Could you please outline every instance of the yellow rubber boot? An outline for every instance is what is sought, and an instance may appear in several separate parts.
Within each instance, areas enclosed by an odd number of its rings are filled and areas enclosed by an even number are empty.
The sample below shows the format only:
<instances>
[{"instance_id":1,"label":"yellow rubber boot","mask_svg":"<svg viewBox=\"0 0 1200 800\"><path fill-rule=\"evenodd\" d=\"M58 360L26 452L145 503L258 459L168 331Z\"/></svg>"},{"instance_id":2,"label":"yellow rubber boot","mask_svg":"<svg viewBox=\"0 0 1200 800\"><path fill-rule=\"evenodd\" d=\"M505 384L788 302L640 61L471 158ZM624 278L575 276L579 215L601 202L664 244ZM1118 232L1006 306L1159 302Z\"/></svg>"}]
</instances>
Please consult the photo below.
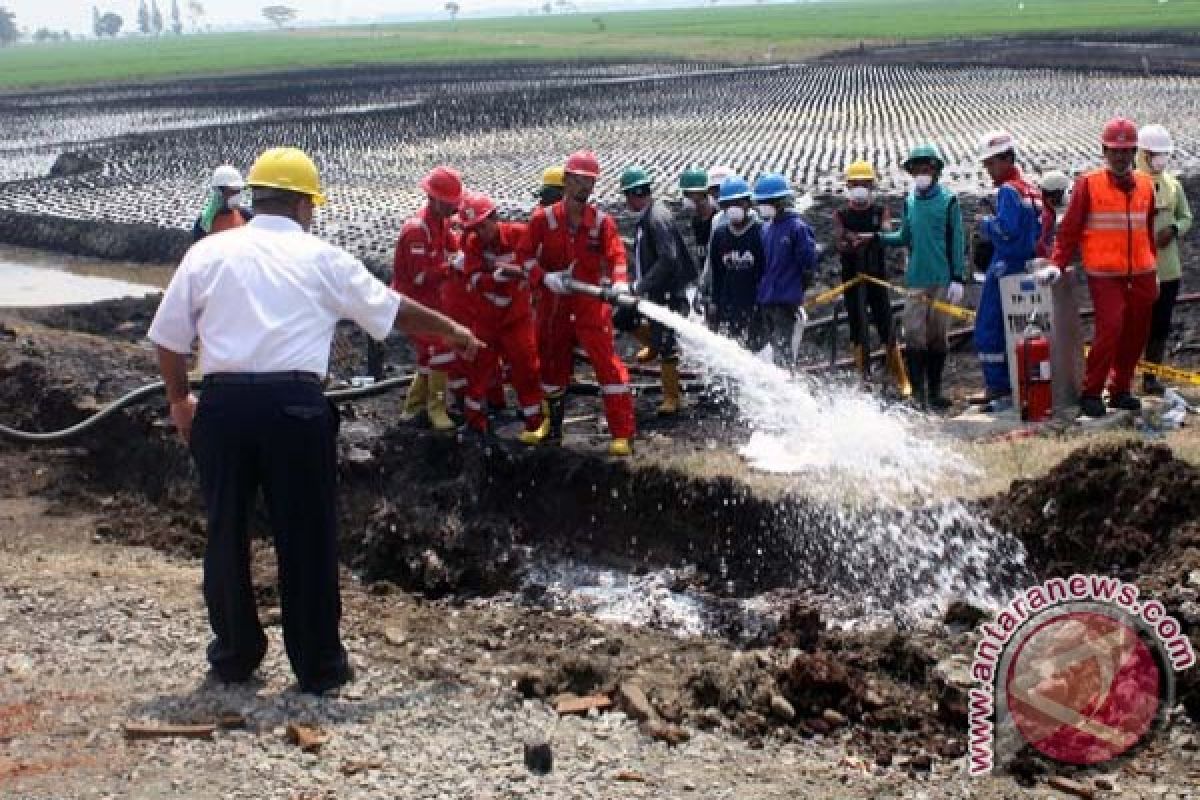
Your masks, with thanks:
<instances>
[{"instance_id":1,"label":"yellow rubber boot","mask_svg":"<svg viewBox=\"0 0 1200 800\"><path fill-rule=\"evenodd\" d=\"M536 429L523 431L519 434L518 439L523 445L534 446L541 444L549 436L551 425L549 414L543 413L540 425Z\"/></svg>"},{"instance_id":2,"label":"yellow rubber boot","mask_svg":"<svg viewBox=\"0 0 1200 800\"><path fill-rule=\"evenodd\" d=\"M636 360L640 363L645 364L653 361L659 356L653 345L653 339L651 329L649 323L644 322L632 331L632 335L639 343L643 345L636 355Z\"/></svg>"},{"instance_id":3,"label":"yellow rubber boot","mask_svg":"<svg viewBox=\"0 0 1200 800\"><path fill-rule=\"evenodd\" d=\"M907 399L912 396L913 391L906 368L905 361L898 345L892 345L887 348L887 360L888 368L892 375L898 392L902 398Z\"/></svg>"},{"instance_id":4,"label":"yellow rubber boot","mask_svg":"<svg viewBox=\"0 0 1200 800\"><path fill-rule=\"evenodd\" d=\"M413 379L408 390L400 418L404 421L410 421L416 418L426 406L428 394L428 374L419 372Z\"/></svg>"},{"instance_id":5,"label":"yellow rubber boot","mask_svg":"<svg viewBox=\"0 0 1200 800\"><path fill-rule=\"evenodd\" d=\"M432 429L443 432L454 430L456 426L447 413L446 396L448 379L446 372L434 371L429 374L426 412Z\"/></svg>"},{"instance_id":6,"label":"yellow rubber boot","mask_svg":"<svg viewBox=\"0 0 1200 800\"><path fill-rule=\"evenodd\" d=\"M608 450L609 456L620 457L628 457L632 455L632 447L629 439L622 439L618 438L611 441Z\"/></svg>"},{"instance_id":7,"label":"yellow rubber boot","mask_svg":"<svg viewBox=\"0 0 1200 800\"><path fill-rule=\"evenodd\" d=\"M678 362L674 361L664 361L661 370L661 380L663 395L663 400L657 409L657 415L666 416L677 414L683 406L683 399L682 395Z\"/></svg>"}]
</instances>

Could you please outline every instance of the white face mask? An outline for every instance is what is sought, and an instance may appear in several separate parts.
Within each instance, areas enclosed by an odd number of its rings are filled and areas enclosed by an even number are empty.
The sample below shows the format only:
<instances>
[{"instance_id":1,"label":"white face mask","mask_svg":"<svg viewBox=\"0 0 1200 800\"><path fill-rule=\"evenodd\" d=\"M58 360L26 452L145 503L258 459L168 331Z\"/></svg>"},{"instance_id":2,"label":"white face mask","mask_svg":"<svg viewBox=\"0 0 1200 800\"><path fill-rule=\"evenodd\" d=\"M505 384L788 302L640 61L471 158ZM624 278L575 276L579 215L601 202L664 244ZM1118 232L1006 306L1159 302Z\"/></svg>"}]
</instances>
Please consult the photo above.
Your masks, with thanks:
<instances>
[{"instance_id":1,"label":"white face mask","mask_svg":"<svg viewBox=\"0 0 1200 800\"><path fill-rule=\"evenodd\" d=\"M1169 158L1166 154L1156 154L1148 159L1149 167L1155 172L1162 172L1168 164Z\"/></svg>"},{"instance_id":2,"label":"white face mask","mask_svg":"<svg viewBox=\"0 0 1200 800\"><path fill-rule=\"evenodd\" d=\"M763 204L759 204L758 209L759 215L766 220L772 220L776 215L776 209L773 205Z\"/></svg>"},{"instance_id":3,"label":"white face mask","mask_svg":"<svg viewBox=\"0 0 1200 800\"><path fill-rule=\"evenodd\" d=\"M928 190L933 184L933 177L929 175L917 175L914 180L914 184L917 190L922 191Z\"/></svg>"},{"instance_id":4,"label":"white face mask","mask_svg":"<svg viewBox=\"0 0 1200 800\"><path fill-rule=\"evenodd\" d=\"M871 199L871 190L865 187L854 187L849 190L848 195L850 201L855 204L860 206L868 204Z\"/></svg>"},{"instance_id":5,"label":"white face mask","mask_svg":"<svg viewBox=\"0 0 1200 800\"><path fill-rule=\"evenodd\" d=\"M243 193L239 192L231 195L226 198L225 203L226 207L230 209L240 208L243 205L244 199Z\"/></svg>"},{"instance_id":6,"label":"white face mask","mask_svg":"<svg viewBox=\"0 0 1200 800\"><path fill-rule=\"evenodd\" d=\"M682 207L684 211L691 212L695 212L697 208L695 200L690 197L685 197L682 202Z\"/></svg>"},{"instance_id":7,"label":"white face mask","mask_svg":"<svg viewBox=\"0 0 1200 800\"><path fill-rule=\"evenodd\" d=\"M726 217L731 224L740 225L745 222L746 216L746 212L744 208L740 206L732 206L724 210Z\"/></svg>"}]
</instances>

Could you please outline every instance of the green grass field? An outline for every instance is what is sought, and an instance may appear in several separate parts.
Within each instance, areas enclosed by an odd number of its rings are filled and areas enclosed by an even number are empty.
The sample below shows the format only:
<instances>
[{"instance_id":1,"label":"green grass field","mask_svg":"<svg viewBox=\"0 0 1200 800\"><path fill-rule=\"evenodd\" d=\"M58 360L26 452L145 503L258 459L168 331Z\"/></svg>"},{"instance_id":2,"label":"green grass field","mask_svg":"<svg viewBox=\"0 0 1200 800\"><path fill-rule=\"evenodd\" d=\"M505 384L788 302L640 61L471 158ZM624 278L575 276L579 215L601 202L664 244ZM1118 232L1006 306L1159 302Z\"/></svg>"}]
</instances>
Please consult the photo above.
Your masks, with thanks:
<instances>
[{"instance_id":1,"label":"green grass field","mask_svg":"<svg viewBox=\"0 0 1200 800\"><path fill-rule=\"evenodd\" d=\"M524 59L539 60L670 57L747 61L760 60L769 52L774 60L804 58L850 41L935 38L1000 33L1151 28L1200 30L1200 0L1025 0L1021 11L1016 0L832 0L828 2L598 14L589 13L373 27L312 29L240 34L216 34L47 45L27 45L0 49L0 88L86 84L180 76L371 64Z\"/></svg>"}]
</instances>

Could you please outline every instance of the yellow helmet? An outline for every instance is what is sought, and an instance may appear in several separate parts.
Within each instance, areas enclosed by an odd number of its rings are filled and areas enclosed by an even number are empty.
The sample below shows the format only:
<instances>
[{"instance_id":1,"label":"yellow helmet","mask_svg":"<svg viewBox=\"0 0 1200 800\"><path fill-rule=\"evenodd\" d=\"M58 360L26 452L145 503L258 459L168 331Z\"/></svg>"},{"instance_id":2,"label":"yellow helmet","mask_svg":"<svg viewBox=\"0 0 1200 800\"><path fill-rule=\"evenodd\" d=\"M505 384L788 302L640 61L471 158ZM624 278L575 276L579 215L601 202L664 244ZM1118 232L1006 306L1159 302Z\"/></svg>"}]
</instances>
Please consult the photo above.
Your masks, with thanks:
<instances>
[{"instance_id":1,"label":"yellow helmet","mask_svg":"<svg viewBox=\"0 0 1200 800\"><path fill-rule=\"evenodd\" d=\"M542 183L543 187L551 187L562 188L564 185L564 168L561 166L555 166L545 169L542 175Z\"/></svg>"},{"instance_id":2,"label":"yellow helmet","mask_svg":"<svg viewBox=\"0 0 1200 800\"><path fill-rule=\"evenodd\" d=\"M850 163L846 169L845 176L845 181L862 180L877 181L877 177L873 166L868 162L863 159Z\"/></svg>"},{"instance_id":3,"label":"yellow helmet","mask_svg":"<svg viewBox=\"0 0 1200 800\"><path fill-rule=\"evenodd\" d=\"M274 188L309 195L315 205L322 205L327 201L321 189L319 175L316 165L302 150L290 147L281 147L267 150L261 154L250 169L246 182L251 187Z\"/></svg>"}]
</instances>

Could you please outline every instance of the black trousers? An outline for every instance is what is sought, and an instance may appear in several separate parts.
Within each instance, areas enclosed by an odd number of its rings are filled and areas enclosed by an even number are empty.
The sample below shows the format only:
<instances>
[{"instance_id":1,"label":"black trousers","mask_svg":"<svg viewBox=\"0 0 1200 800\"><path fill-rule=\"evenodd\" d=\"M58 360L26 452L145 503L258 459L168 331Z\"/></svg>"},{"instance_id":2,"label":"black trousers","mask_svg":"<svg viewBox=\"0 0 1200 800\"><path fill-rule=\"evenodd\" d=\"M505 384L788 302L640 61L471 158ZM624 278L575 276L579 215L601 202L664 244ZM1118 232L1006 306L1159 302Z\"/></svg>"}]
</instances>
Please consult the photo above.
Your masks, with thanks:
<instances>
[{"instance_id":1,"label":"black trousers","mask_svg":"<svg viewBox=\"0 0 1200 800\"><path fill-rule=\"evenodd\" d=\"M637 313L636 309L623 306L614 310L613 324L616 329L625 332L631 332L644 323L649 325L651 344L663 361L678 361L680 354L676 332L671 328L649 319ZM681 292L651 295L645 298L686 318L689 306L685 293Z\"/></svg>"},{"instance_id":2,"label":"black trousers","mask_svg":"<svg viewBox=\"0 0 1200 800\"><path fill-rule=\"evenodd\" d=\"M191 450L200 475L208 520L208 538L204 561L204 592L214 639L208 649L208 659L219 678L234 682L248 679L265 655L267 641L259 620L251 581L248 519L261 487L269 515L277 554L284 640L288 658L302 690L320 691L343 682L349 671L347 655L341 643L336 510L336 450L337 414L316 383L289 382L259 385L212 385L204 389L193 425Z\"/></svg>"},{"instance_id":3,"label":"black trousers","mask_svg":"<svg viewBox=\"0 0 1200 800\"><path fill-rule=\"evenodd\" d=\"M1159 293L1152 310L1152 319L1149 337L1150 341L1164 341L1169 337L1171 322L1181 283L1180 279L1162 281L1159 285Z\"/></svg>"},{"instance_id":4,"label":"black trousers","mask_svg":"<svg viewBox=\"0 0 1200 800\"><path fill-rule=\"evenodd\" d=\"M893 318L890 293L888 289L869 282L865 282L847 289L844 294L850 332L851 343L863 345L869 350L869 335L868 322L874 326L883 345L888 346L894 343ZM854 276L843 272L843 280L851 280Z\"/></svg>"}]
</instances>

